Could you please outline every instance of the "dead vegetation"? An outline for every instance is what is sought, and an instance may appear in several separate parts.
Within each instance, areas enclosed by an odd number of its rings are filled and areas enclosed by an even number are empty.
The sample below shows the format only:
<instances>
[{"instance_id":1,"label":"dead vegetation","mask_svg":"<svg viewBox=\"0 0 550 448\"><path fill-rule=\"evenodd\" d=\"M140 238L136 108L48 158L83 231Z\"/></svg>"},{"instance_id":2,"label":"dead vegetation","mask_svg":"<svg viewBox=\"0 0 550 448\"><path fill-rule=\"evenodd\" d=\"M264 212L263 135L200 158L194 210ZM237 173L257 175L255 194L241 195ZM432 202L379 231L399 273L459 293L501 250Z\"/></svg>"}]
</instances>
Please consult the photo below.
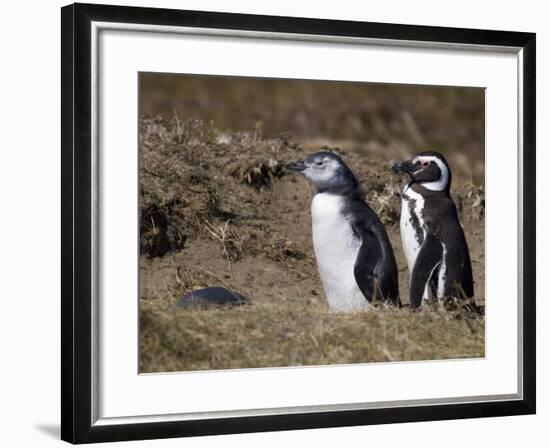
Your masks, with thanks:
<instances>
[{"instance_id":1,"label":"dead vegetation","mask_svg":"<svg viewBox=\"0 0 550 448\"><path fill-rule=\"evenodd\" d=\"M229 227L229 220L220 225L214 225L205 219L204 224L206 230L214 239L220 243L222 256L226 257L228 263L235 262L242 258L244 254L243 247L245 237L241 235L234 229Z\"/></svg>"},{"instance_id":2,"label":"dead vegetation","mask_svg":"<svg viewBox=\"0 0 550 448\"><path fill-rule=\"evenodd\" d=\"M389 307L380 307L371 312L352 314L336 314L329 311L322 297L311 297L306 300L296 300L281 296L278 300L269 302L257 301L250 306L220 309L182 310L163 307L164 300L157 301L141 313L141 348L140 367L143 372L224 369L308 365L313 365L468 358L484 356L484 320L464 309L448 310L439 305L413 313L406 309L399 310Z\"/></svg>"},{"instance_id":3,"label":"dead vegetation","mask_svg":"<svg viewBox=\"0 0 550 448\"><path fill-rule=\"evenodd\" d=\"M158 117L140 119L140 228L141 232L140 285L140 370L146 372L211 369L476 357L484 355L484 319L466 309L436 305L411 314L407 307L399 310L379 306L371 312L345 315L332 313L328 310L316 268L311 241L310 214L311 186L301 177L286 174L283 167L287 161L298 159L319 148L316 142L295 142L290 134L265 135L258 125L247 131L219 131L213 124L195 120L182 120L175 116L169 119ZM405 304L408 296L408 278L399 235L401 179L391 174L391 160L372 152L369 145L354 144L332 149L341 153L361 182L368 202L385 223L396 254L400 271L400 293ZM471 177L458 175L453 192L472 254L478 304L484 304L484 190L472 182ZM230 309L178 310L174 303L187 292L210 286L223 286L251 298L251 306Z\"/></svg>"},{"instance_id":4,"label":"dead vegetation","mask_svg":"<svg viewBox=\"0 0 550 448\"><path fill-rule=\"evenodd\" d=\"M266 160L251 159L235 163L229 168L229 173L240 182L254 187L259 190L263 187L270 187L273 181L283 176L284 172L283 165L278 161L270 158Z\"/></svg>"},{"instance_id":5,"label":"dead vegetation","mask_svg":"<svg viewBox=\"0 0 550 448\"><path fill-rule=\"evenodd\" d=\"M259 190L270 187L273 181L282 177L284 173L280 160L288 143L284 138L264 139L259 130L237 133L218 133L211 124L196 120L182 121L176 116L169 121L159 117L140 120L140 213L141 253L153 257L162 256L171 251L182 249L188 237L196 237L198 233L207 233L221 242L224 255L237 260L240 256L242 241L237 241L236 230L229 227L229 222L236 216L230 210L237 200L226 187L227 183L241 183ZM213 220L223 220L225 228L214 224ZM240 210L240 218L246 218L247 214ZM256 212L250 207L248 217ZM253 159L250 154L260 154Z\"/></svg>"}]
</instances>

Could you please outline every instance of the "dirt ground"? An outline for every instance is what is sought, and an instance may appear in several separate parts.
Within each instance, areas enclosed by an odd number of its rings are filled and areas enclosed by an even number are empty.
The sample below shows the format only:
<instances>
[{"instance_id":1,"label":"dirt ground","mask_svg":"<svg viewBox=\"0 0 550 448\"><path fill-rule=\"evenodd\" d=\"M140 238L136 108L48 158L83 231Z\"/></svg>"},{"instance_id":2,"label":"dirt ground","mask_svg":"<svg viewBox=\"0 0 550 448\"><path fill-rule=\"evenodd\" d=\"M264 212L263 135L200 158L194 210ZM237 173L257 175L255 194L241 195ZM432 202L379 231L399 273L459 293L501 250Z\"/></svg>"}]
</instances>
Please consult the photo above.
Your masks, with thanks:
<instances>
[{"instance_id":1,"label":"dirt ground","mask_svg":"<svg viewBox=\"0 0 550 448\"><path fill-rule=\"evenodd\" d=\"M389 170L393 161L379 145L343 140L294 139L289 133L265 135L260 127L239 131L221 131L212 124L196 120L183 120L173 117L140 118L141 255L140 260L140 371L149 372L387 361L459 358L484 356L485 319L464 309L446 309L438 305L413 313L406 307L400 310L380 306L367 313L340 314L329 312L316 267L311 238L310 203L313 191L305 179L284 171L285 162L302 158L326 145L340 153L363 185L368 202L385 224L397 258L401 300L408 303L408 274L399 235L400 194L403 182ZM457 168L452 190L464 228L472 259L477 303L484 304L484 190ZM251 304L230 309L179 310L173 304L186 292L206 286L224 286L251 298Z\"/></svg>"}]
</instances>

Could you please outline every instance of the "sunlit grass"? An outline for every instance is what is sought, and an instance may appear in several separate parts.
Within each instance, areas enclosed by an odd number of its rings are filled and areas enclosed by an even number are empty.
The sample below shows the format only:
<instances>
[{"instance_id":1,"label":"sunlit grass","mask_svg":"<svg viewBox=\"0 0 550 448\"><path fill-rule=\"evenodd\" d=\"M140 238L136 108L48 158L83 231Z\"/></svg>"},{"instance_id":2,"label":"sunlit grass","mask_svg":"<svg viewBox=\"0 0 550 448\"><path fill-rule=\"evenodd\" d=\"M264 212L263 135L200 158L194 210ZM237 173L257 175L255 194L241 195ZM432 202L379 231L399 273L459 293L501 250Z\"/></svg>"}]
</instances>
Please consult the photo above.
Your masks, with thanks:
<instances>
[{"instance_id":1,"label":"sunlit grass","mask_svg":"<svg viewBox=\"0 0 550 448\"><path fill-rule=\"evenodd\" d=\"M484 319L464 309L449 311L440 306L412 313L408 308L377 307L369 311L349 314L332 313L320 298L291 299L281 297L278 301L258 303L232 308L179 310L171 306L171 299L142 303L140 345L140 371L148 372L248 368L423 360L484 357Z\"/></svg>"}]
</instances>

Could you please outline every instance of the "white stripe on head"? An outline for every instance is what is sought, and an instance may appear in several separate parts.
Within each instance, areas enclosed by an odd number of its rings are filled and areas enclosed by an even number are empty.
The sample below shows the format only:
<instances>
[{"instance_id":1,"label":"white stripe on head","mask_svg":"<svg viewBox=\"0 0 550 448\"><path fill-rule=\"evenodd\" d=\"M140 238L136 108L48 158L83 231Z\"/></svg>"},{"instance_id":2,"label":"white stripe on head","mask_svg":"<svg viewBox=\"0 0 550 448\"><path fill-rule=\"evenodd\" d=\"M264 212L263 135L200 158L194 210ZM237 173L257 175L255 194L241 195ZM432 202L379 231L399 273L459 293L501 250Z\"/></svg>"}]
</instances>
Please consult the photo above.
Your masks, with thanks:
<instances>
[{"instance_id":1,"label":"white stripe on head","mask_svg":"<svg viewBox=\"0 0 550 448\"><path fill-rule=\"evenodd\" d=\"M418 156L413 159L412 163L421 162L432 162L436 163L440 170L440 176L437 181L425 182L419 182L422 186L430 190L436 191L440 191L444 190L447 186L449 181L449 170L443 161L437 157L433 156Z\"/></svg>"}]
</instances>

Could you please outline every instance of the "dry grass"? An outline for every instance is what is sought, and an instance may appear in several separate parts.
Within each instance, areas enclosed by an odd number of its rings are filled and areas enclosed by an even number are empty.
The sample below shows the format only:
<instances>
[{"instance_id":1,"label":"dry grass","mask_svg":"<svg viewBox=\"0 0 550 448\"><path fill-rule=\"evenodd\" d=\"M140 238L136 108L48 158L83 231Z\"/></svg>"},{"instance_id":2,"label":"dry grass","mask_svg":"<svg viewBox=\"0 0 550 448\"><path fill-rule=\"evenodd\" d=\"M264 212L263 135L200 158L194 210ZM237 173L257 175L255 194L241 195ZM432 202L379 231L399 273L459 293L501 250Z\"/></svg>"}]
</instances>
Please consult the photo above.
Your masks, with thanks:
<instances>
[{"instance_id":1,"label":"dry grass","mask_svg":"<svg viewBox=\"0 0 550 448\"><path fill-rule=\"evenodd\" d=\"M231 309L181 310L172 308L171 299L142 304L141 319L141 347L140 370L144 372L223 369L356 363L394 361L430 360L479 357L484 355L484 319L465 310L448 311L441 306L412 313L410 310L381 307L368 312L352 314L331 313L320 297L279 297L277 301L257 303Z\"/></svg>"},{"instance_id":2,"label":"dry grass","mask_svg":"<svg viewBox=\"0 0 550 448\"><path fill-rule=\"evenodd\" d=\"M236 163L231 166L229 172L234 177L240 182L254 187L258 189L271 186L273 180L282 177L284 173L283 165L279 162L271 158L267 160L250 159L240 163Z\"/></svg>"}]
</instances>

